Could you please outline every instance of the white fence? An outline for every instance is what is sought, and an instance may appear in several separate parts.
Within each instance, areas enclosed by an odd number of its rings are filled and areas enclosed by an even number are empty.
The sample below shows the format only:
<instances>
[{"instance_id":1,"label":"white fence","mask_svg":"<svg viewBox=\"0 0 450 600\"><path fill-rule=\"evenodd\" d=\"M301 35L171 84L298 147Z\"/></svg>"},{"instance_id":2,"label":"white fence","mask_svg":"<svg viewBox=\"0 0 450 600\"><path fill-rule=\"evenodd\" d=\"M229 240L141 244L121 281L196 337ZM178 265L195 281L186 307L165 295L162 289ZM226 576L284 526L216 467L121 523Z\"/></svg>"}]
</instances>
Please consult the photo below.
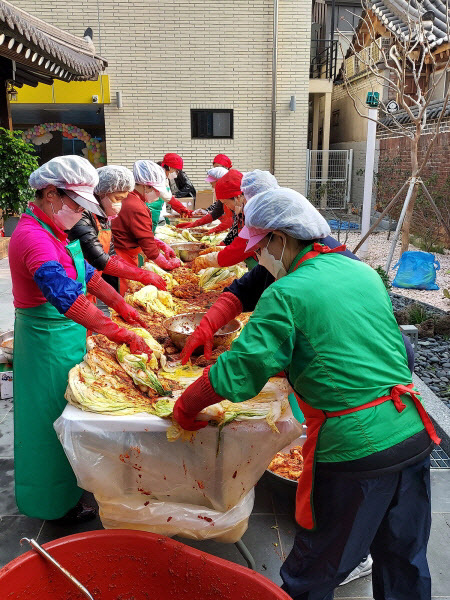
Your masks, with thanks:
<instances>
[{"instance_id":1,"label":"white fence","mask_svg":"<svg viewBox=\"0 0 450 600\"><path fill-rule=\"evenodd\" d=\"M307 165L306 196L315 207L325 209L346 209L348 203L350 199L353 152L352 148L347 150L308 150Z\"/></svg>"}]
</instances>

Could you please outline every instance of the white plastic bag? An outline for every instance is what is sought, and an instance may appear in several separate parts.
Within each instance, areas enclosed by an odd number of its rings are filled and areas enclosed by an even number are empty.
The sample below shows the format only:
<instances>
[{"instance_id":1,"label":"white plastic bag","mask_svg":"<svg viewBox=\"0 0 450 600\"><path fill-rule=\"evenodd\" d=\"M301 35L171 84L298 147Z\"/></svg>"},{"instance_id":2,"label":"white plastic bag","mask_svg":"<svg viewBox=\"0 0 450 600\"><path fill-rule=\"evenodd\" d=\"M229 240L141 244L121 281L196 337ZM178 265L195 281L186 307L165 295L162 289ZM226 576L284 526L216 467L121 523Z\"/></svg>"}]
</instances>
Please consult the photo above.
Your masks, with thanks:
<instances>
[{"instance_id":1,"label":"white plastic bag","mask_svg":"<svg viewBox=\"0 0 450 600\"><path fill-rule=\"evenodd\" d=\"M171 421L145 414L117 417L85 412L68 405L62 415L55 423L55 429L78 480L79 486L94 493L100 507L100 516L105 527L128 527L172 535L178 534L197 539L220 536L239 531L244 532L253 504L253 488L264 472L274 455L302 433L302 427L288 409L277 422L279 433L273 431L264 420L234 421L222 429L209 425L197 433L192 441L169 442L165 436ZM215 519L215 525L210 527L204 516Z\"/></svg>"}]
</instances>

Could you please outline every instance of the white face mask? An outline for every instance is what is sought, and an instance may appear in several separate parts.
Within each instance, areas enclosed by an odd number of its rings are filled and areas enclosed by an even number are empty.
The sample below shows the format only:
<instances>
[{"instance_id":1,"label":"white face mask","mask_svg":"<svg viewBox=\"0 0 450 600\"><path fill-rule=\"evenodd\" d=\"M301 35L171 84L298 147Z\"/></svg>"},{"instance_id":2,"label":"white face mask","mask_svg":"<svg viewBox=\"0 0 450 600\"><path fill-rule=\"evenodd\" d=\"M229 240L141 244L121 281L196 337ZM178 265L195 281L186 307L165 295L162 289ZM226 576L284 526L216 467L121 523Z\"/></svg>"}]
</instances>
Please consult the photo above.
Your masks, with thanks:
<instances>
[{"instance_id":1,"label":"white face mask","mask_svg":"<svg viewBox=\"0 0 450 600\"><path fill-rule=\"evenodd\" d=\"M53 206L52 204L53 219L55 223L61 230L66 231L72 229L81 218L83 213L79 212L76 212L70 208L65 204L63 204L62 208L56 213L53 212Z\"/></svg>"},{"instance_id":2,"label":"white face mask","mask_svg":"<svg viewBox=\"0 0 450 600\"><path fill-rule=\"evenodd\" d=\"M159 193L155 190L153 188L149 191L144 193L144 195L145 201L150 203L153 202L159 198Z\"/></svg>"},{"instance_id":3,"label":"white face mask","mask_svg":"<svg viewBox=\"0 0 450 600\"><path fill-rule=\"evenodd\" d=\"M267 249L272 239L272 235L267 246L262 249L258 260L259 264L266 268L274 277L276 280L281 278L287 274L287 272L283 264L282 260L284 253L286 242L286 240L284 240L283 248L281 257L278 261Z\"/></svg>"},{"instance_id":4,"label":"white face mask","mask_svg":"<svg viewBox=\"0 0 450 600\"><path fill-rule=\"evenodd\" d=\"M101 201L102 206L108 218L112 218L116 217L120 211L122 206L121 202L113 202L109 196L104 196Z\"/></svg>"},{"instance_id":5,"label":"white face mask","mask_svg":"<svg viewBox=\"0 0 450 600\"><path fill-rule=\"evenodd\" d=\"M176 176L177 177L178 174L175 170L174 172L170 172L168 175L168 179L171 181L175 180Z\"/></svg>"},{"instance_id":6,"label":"white face mask","mask_svg":"<svg viewBox=\"0 0 450 600\"><path fill-rule=\"evenodd\" d=\"M234 211L237 216L243 212L243 201L240 197L235 203L235 206Z\"/></svg>"}]
</instances>

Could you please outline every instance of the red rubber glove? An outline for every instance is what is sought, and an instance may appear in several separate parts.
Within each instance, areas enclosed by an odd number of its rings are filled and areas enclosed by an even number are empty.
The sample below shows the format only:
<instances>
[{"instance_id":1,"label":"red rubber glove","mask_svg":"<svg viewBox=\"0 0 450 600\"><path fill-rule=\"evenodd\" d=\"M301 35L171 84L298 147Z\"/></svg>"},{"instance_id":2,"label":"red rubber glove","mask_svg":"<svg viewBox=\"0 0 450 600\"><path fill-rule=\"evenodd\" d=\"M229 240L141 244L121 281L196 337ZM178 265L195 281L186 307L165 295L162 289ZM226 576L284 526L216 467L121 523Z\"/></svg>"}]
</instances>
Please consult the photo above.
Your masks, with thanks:
<instances>
[{"instance_id":1,"label":"red rubber glove","mask_svg":"<svg viewBox=\"0 0 450 600\"><path fill-rule=\"evenodd\" d=\"M173 258L177 258L176 257L175 251L171 248L172 247L161 240L154 238L154 240L157 246L164 254L167 259Z\"/></svg>"},{"instance_id":2,"label":"red rubber glove","mask_svg":"<svg viewBox=\"0 0 450 600\"><path fill-rule=\"evenodd\" d=\"M192 217L192 211L188 209L178 200L174 197L172 196L171 200L169 201L169 205L178 213L182 216Z\"/></svg>"},{"instance_id":3,"label":"red rubber glove","mask_svg":"<svg viewBox=\"0 0 450 600\"><path fill-rule=\"evenodd\" d=\"M178 258L174 258L168 259L162 254L158 254L160 255L154 259L153 260L159 267L167 271L168 271L172 270L181 266L181 262Z\"/></svg>"},{"instance_id":4,"label":"red rubber glove","mask_svg":"<svg viewBox=\"0 0 450 600\"><path fill-rule=\"evenodd\" d=\"M138 312L134 308L127 304L122 296L111 286L103 279L98 271L96 271L87 284L88 291L114 310L128 323L137 326L145 326L145 323L141 319ZM91 329L95 331L95 327Z\"/></svg>"},{"instance_id":5,"label":"red rubber glove","mask_svg":"<svg viewBox=\"0 0 450 600\"><path fill-rule=\"evenodd\" d=\"M198 413L206 407L219 402L225 399L216 393L209 380L209 372L210 366L203 370L203 375L187 388L176 402L173 412L173 417L183 429L190 431L195 431L205 427L208 423L208 421L195 420Z\"/></svg>"},{"instance_id":6,"label":"red rubber glove","mask_svg":"<svg viewBox=\"0 0 450 600\"><path fill-rule=\"evenodd\" d=\"M128 345L132 354L140 354L144 353L151 355L152 351L142 338L133 332L120 327L105 315L92 303L84 295L80 295L64 315L83 326L87 329L106 336L112 341L119 344L124 343Z\"/></svg>"},{"instance_id":7,"label":"red rubber glove","mask_svg":"<svg viewBox=\"0 0 450 600\"><path fill-rule=\"evenodd\" d=\"M242 303L235 295L230 292L224 292L207 312L194 332L188 339L181 354L183 366L187 363L194 351L200 346L204 346L204 356L208 361L210 359L213 346L213 336L218 330L240 314L243 309Z\"/></svg>"},{"instance_id":8,"label":"red rubber glove","mask_svg":"<svg viewBox=\"0 0 450 600\"><path fill-rule=\"evenodd\" d=\"M140 282L146 285L153 285L159 289L165 291L166 289L166 283L163 278L155 273L142 269L134 265L130 265L116 255L112 255L109 260L103 271L103 273L121 278Z\"/></svg>"},{"instance_id":9,"label":"red rubber glove","mask_svg":"<svg viewBox=\"0 0 450 600\"><path fill-rule=\"evenodd\" d=\"M180 228L181 229L197 227L210 223L213 221L212 215L209 212L208 214L195 221L191 223L181 223L176 225L176 228Z\"/></svg>"}]
</instances>

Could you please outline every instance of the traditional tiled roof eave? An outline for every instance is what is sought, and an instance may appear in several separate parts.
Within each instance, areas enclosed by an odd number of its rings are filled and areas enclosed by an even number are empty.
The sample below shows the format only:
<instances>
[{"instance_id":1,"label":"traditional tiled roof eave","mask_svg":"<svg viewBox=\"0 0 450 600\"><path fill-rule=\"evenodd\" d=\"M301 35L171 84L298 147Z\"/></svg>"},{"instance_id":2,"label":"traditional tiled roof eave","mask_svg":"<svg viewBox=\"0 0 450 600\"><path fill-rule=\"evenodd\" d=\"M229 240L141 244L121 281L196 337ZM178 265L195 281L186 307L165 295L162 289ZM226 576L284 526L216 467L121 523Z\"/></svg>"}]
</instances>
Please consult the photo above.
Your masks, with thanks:
<instances>
[{"instance_id":1,"label":"traditional tiled roof eave","mask_svg":"<svg viewBox=\"0 0 450 600\"><path fill-rule=\"evenodd\" d=\"M88 38L80 38L51 25L15 7L4 0L0 0L0 36L4 33L5 41L0 47L0 54L15 61L31 72L40 73L45 77L58 78L58 72L64 72L64 79L86 80L97 79L99 75L107 66L107 62L96 54L92 41ZM44 65L50 60L54 73L50 71L41 65L33 63L30 58L36 53L45 60ZM8 38L14 38L15 45L11 50L6 47ZM16 50L23 43L23 49L19 54ZM30 50L28 58L26 56L26 50Z\"/></svg>"},{"instance_id":2,"label":"traditional tiled roof eave","mask_svg":"<svg viewBox=\"0 0 450 600\"><path fill-rule=\"evenodd\" d=\"M411 122L409 115L404 109L395 114L395 119L393 115L387 115L380 120L381 123L389 127L395 127L396 124L406 125ZM434 121L440 117L444 104L444 100L437 100L430 103L427 109L427 121ZM448 102L443 117L450 117L450 102ZM417 114L417 108L411 108L412 114Z\"/></svg>"},{"instance_id":3,"label":"traditional tiled roof eave","mask_svg":"<svg viewBox=\"0 0 450 600\"><path fill-rule=\"evenodd\" d=\"M384 26L395 35L404 39L408 39L410 33L408 25L408 14L411 22L417 22L422 14L428 11L432 11L434 15L434 22L432 27L426 33L430 49L431 50L440 45L449 41L446 19L446 9L443 0L423 0L420 2L417 0L396 0L374 0L369 3L370 8Z\"/></svg>"}]
</instances>

